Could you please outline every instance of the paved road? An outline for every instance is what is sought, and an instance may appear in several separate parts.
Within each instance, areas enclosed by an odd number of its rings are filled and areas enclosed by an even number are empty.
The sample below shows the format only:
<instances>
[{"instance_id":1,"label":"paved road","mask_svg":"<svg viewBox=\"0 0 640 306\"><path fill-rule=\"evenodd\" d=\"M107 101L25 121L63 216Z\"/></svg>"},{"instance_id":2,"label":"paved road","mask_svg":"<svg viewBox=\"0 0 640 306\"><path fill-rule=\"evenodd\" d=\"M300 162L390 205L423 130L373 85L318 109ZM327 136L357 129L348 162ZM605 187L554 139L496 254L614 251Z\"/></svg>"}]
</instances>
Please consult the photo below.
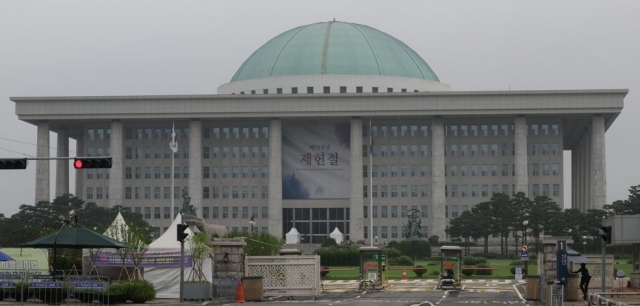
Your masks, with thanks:
<instances>
[{"instance_id":1,"label":"paved road","mask_svg":"<svg viewBox=\"0 0 640 306\"><path fill-rule=\"evenodd\" d=\"M306 297L298 297L293 300L289 300L285 297L265 297L265 301L258 302L262 305L284 305L288 306L297 305L331 305L366 306L388 306L392 305L409 306L433 306L456 305L462 306L471 305L528 305L516 288L517 283L510 281L490 281L469 281L464 283L465 290L454 290L444 291L435 289L435 282L423 281L395 281L390 283L390 287L386 289L367 292L357 291L357 282L349 281L328 283L324 281L325 291L316 300Z\"/></svg>"}]
</instances>

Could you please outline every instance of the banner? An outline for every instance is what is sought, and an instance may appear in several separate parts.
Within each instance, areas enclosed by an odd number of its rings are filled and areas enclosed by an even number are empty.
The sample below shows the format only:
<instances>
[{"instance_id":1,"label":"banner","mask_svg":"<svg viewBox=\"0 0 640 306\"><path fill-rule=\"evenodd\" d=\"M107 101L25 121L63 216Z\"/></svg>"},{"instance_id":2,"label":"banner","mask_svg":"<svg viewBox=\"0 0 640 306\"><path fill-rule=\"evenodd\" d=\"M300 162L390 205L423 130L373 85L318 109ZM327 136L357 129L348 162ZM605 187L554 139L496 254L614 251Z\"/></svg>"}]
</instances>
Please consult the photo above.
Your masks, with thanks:
<instances>
[{"instance_id":1,"label":"banner","mask_svg":"<svg viewBox=\"0 0 640 306\"><path fill-rule=\"evenodd\" d=\"M142 259L139 267L158 267L163 268L176 267L180 267L180 252L171 252L157 253L146 253ZM98 266L115 266L122 267L123 265L122 258L116 253L100 253L96 255L96 260L95 264ZM192 256L185 254L184 257L184 267L192 267ZM129 256L125 261L124 265L128 267L133 267L134 265L132 260Z\"/></svg>"},{"instance_id":2,"label":"banner","mask_svg":"<svg viewBox=\"0 0 640 306\"><path fill-rule=\"evenodd\" d=\"M282 129L282 189L283 199L322 199L349 198L351 185L350 148L351 135L350 123L316 124L288 124L284 123Z\"/></svg>"},{"instance_id":3,"label":"banner","mask_svg":"<svg viewBox=\"0 0 640 306\"><path fill-rule=\"evenodd\" d=\"M14 259L13 261L0 261L0 274L17 274L24 275L28 271L32 274L36 274L49 275L48 253L46 249L14 248L2 248L0 250Z\"/></svg>"}]
</instances>

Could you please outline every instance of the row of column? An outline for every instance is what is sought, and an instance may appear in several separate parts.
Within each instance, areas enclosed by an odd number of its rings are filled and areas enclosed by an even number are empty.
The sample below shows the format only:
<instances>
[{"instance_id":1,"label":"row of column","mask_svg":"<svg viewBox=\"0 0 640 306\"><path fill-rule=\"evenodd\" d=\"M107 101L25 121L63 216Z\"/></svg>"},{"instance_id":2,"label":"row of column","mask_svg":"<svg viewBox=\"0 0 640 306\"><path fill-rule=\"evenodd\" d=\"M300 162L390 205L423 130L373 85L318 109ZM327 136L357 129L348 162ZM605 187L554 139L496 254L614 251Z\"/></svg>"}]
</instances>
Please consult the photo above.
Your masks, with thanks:
<instances>
[{"instance_id":1,"label":"row of column","mask_svg":"<svg viewBox=\"0 0 640 306\"><path fill-rule=\"evenodd\" d=\"M604 117L601 115L596 115L591 118L591 124L586 128L577 144L572 150L572 207L585 211L591 209L601 209L606 203L606 175L605 152L605 128Z\"/></svg>"},{"instance_id":2,"label":"row of column","mask_svg":"<svg viewBox=\"0 0 640 306\"><path fill-rule=\"evenodd\" d=\"M572 150L572 206L584 210L592 208L600 208L605 204L606 198L604 133L605 129L603 116L594 116L590 127L584 134L577 147ZM429 234L445 237L446 220L445 215L446 200L445 193L445 137L443 119L435 116L432 122L432 203L429 218ZM362 172L363 158L359 149L363 146L362 131L362 119L354 117L351 121L351 171L350 230L351 240L364 240L364 221L363 212L364 200L361 190L364 182ZM282 200L281 119L270 119L269 156L269 231L275 235L282 236ZM111 123L110 145L113 162L109 180L109 203L111 207L122 204L124 197L123 155L124 153L123 122L116 120ZM202 206L202 124L200 120L191 120L189 126L191 134L189 138L190 156L189 167L192 172L189 179L189 189L193 204ZM515 131L515 160L516 174L515 178L516 192L528 193L527 126L525 117L519 116L514 119ZM50 201L49 185L49 160L37 160L36 165L36 201ZM67 160L59 160L56 165L56 197L69 192L69 169ZM37 127L37 158L49 158L49 124L41 121ZM69 157L68 131L58 132L57 151L58 157ZM83 174L79 172L76 176L76 196L83 197ZM84 138L77 137L77 154L84 152ZM197 214L202 217L202 207L198 207Z\"/></svg>"}]
</instances>

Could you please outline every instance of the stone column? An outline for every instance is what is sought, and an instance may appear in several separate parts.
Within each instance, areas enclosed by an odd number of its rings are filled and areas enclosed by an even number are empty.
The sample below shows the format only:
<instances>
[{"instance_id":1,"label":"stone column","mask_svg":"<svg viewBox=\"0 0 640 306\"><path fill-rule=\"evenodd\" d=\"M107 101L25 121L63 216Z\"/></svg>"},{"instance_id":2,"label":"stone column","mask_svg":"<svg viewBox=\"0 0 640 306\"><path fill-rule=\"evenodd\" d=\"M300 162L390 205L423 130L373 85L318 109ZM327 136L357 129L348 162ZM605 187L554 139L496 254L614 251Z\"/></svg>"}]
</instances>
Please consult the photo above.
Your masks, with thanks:
<instances>
[{"instance_id":1,"label":"stone column","mask_svg":"<svg viewBox=\"0 0 640 306\"><path fill-rule=\"evenodd\" d=\"M593 200L591 197L591 184L592 180L591 175L592 175L591 168L591 158L592 160L591 147L592 140L591 133L591 127L586 132L585 136L585 140L584 147L583 151L585 155L584 164L585 173L584 176L585 177L584 190L585 206L584 211L589 210L587 209L593 208Z\"/></svg>"},{"instance_id":2,"label":"stone column","mask_svg":"<svg viewBox=\"0 0 640 306\"><path fill-rule=\"evenodd\" d=\"M214 238L209 245L215 249L214 257L213 278L217 279L224 278L228 278L239 279L245 276L244 265L244 248L246 244L244 237L238 237L234 238ZM227 259L225 260L225 255Z\"/></svg>"},{"instance_id":3,"label":"stone column","mask_svg":"<svg viewBox=\"0 0 640 306\"><path fill-rule=\"evenodd\" d=\"M282 122L278 119L270 119L269 136L269 176L268 185L269 190L268 207L269 211L268 230L270 234L284 239L282 219L282 143Z\"/></svg>"},{"instance_id":4,"label":"stone column","mask_svg":"<svg viewBox=\"0 0 640 306\"><path fill-rule=\"evenodd\" d=\"M69 193L69 160L56 160L56 191L55 195L58 197ZM62 130L57 133L57 157L69 157L69 139L67 130Z\"/></svg>"},{"instance_id":5,"label":"stone column","mask_svg":"<svg viewBox=\"0 0 640 306\"><path fill-rule=\"evenodd\" d=\"M109 188L109 207L113 207L116 205L123 205L124 193L123 185L124 185L123 167L124 169L123 158L124 151L123 144L123 122L115 120L117 121L112 121L111 126L110 151L112 159L112 168L110 169Z\"/></svg>"},{"instance_id":6,"label":"stone column","mask_svg":"<svg viewBox=\"0 0 640 306\"><path fill-rule=\"evenodd\" d=\"M584 136L583 134L578 144L578 178L577 185L578 187L577 192L577 196L578 206L583 212L586 205L586 200L584 192L585 188L586 173L585 172L585 156L584 145L585 141Z\"/></svg>"},{"instance_id":7,"label":"stone column","mask_svg":"<svg viewBox=\"0 0 640 306\"><path fill-rule=\"evenodd\" d=\"M364 203L362 189L365 184L369 186L368 182L363 182L363 165L362 148L363 144L362 129L362 119L354 118L351 121L351 137L350 141L351 155L351 186L349 226L349 240L354 241L364 240L364 236L363 225L365 227L363 215L363 205L369 205L369 202ZM369 235L373 234L371 227L369 230ZM367 158L367 163L368 165L369 158Z\"/></svg>"},{"instance_id":8,"label":"stone column","mask_svg":"<svg viewBox=\"0 0 640 306\"><path fill-rule=\"evenodd\" d=\"M79 198L84 199L84 174L83 170L75 170L75 196ZM84 136L80 136L76 138L76 156L84 156Z\"/></svg>"},{"instance_id":9,"label":"stone column","mask_svg":"<svg viewBox=\"0 0 640 306\"><path fill-rule=\"evenodd\" d=\"M604 117L601 115L597 115L592 118L591 141L590 153L591 157L591 171L590 175L591 179L591 198L592 200L590 209L602 209L606 202L606 171L605 148L605 126Z\"/></svg>"},{"instance_id":10,"label":"stone column","mask_svg":"<svg viewBox=\"0 0 640 306\"><path fill-rule=\"evenodd\" d=\"M35 202L46 201L51 201L50 192L50 160L36 160L36 174L35 197ZM37 125L37 142L36 157L41 158L49 158L50 141L49 136L50 131L48 122L39 122Z\"/></svg>"},{"instance_id":11,"label":"stone column","mask_svg":"<svg viewBox=\"0 0 640 306\"><path fill-rule=\"evenodd\" d=\"M515 145L515 189L514 193L521 192L528 196L529 187L528 162L527 137L527 127L526 118L522 116L517 116L514 123L515 127L514 143Z\"/></svg>"},{"instance_id":12,"label":"stone column","mask_svg":"<svg viewBox=\"0 0 640 306\"><path fill-rule=\"evenodd\" d=\"M202 124L200 120L191 120L189 126L189 173L188 186L189 194L191 197L191 205L197 208L196 214L201 219L203 215L203 202L202 165Z\"/></svg>"},{"instance_id":13,"label":"stone column","mask_svg":"<svg viewBox=\"0 0 640 306\"><path fill-rule=\"evenodd\" d=\"M436 235L442 240L446 238L445 230L447 223L447 219L445 216L445 208L446 204L445 189L446 180L445 175L445 158L444 153L445 145L444 126L441 118L437 117L432 120L432 205L431 214L429 214L429 236Z\"/></svg>"}]
</instances>

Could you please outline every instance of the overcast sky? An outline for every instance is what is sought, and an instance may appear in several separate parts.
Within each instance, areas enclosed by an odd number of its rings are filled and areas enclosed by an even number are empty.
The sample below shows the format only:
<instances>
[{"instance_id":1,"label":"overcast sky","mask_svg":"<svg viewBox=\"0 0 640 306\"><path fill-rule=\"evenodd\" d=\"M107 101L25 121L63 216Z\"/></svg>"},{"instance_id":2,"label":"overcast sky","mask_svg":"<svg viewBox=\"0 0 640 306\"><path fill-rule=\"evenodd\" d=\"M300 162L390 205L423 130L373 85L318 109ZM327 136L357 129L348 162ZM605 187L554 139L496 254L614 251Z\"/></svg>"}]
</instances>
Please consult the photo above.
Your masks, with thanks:
<instances>
[{"instance_id":1,"label":"overcast sky","mask_svg":"<svg viewBox=\"0 0 640 306\"><path fill-rule=\"evenodd\" d=\"M627 198L629 186L640 185L639 131L640 89L640 1L370 1L300 1L20 1L0 1L0 157L32 156L36 154L36 127L15 117L15 104L8 98L20 96L145 95L183 94L215 94L218 86L227 83L245 59L256 49L273 37L294 27L333 19L367 25L389 34L404 42L425 59L443 82L458 90L629 89L624 110L606 134L607 186L608 202ZM18 211L19 204L34 204L36 162L31 162L27 170L0 172L0 212L8 216ZM51 196L55 194L55 162L51 162ZM51 133L51 156L55 156L56 134ZM569 174L569 157L565 153L565 173ZM569 176L565 175L565 185L570 186Z\"/></svg>"}]
</instances>

